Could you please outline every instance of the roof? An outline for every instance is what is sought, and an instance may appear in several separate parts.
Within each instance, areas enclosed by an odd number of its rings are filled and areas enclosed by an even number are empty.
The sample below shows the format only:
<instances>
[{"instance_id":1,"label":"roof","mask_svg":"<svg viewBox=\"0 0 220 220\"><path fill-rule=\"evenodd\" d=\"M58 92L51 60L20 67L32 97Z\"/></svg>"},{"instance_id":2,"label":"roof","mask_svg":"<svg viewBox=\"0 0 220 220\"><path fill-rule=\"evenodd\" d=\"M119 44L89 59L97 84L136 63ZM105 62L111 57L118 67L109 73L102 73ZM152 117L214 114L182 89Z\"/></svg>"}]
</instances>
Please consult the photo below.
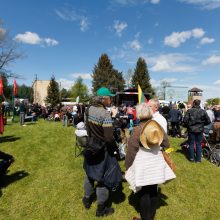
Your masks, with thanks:
<instances>
[{"instance_id":1,"label":"roof","mask_svg":"<svg viewBox=\"0 0 220 220\"><path fill-rule=\"evenodd\" d=\"M204 91L198 88L194 87L187 92L202 92Z\"/></svg>"}]
</instances>

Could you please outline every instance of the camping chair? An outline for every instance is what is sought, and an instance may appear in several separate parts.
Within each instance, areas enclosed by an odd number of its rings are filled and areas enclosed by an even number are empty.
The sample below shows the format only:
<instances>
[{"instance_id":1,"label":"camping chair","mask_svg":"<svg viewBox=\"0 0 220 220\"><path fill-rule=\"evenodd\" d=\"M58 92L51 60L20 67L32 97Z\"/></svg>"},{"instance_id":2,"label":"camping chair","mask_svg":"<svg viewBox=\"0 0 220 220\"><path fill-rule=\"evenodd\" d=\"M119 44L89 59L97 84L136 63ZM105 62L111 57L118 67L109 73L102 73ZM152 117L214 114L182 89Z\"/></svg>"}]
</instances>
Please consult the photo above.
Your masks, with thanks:
<instances>
[{"instance_id":1,"label":"camping chair","mask_svg":"<svg viewBox=\"0 0 220 220\"><path fill-rule=\"evenodd\" d=\"M75 158L82 154L84 149L82 148L84 148L86 144L87 138L86 136L81 136L83 137L76 136L75 147Z\"/></svg>"}]
</instances>

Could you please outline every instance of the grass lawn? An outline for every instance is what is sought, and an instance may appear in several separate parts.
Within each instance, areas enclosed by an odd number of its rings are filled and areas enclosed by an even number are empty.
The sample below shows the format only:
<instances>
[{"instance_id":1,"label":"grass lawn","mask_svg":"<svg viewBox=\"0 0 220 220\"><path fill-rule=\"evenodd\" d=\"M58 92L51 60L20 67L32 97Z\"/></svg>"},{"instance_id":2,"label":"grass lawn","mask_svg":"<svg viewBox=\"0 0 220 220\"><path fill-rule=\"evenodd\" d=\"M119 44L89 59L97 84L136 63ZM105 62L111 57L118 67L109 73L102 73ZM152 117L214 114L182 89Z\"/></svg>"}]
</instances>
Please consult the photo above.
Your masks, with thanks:
<instances>
[{"instance_id":1,"label":"grass lawn","mask_svg":"<svg viewBox=\"0 0 220 220\"><path fill-rule=\"evenodd\" d=\"M1 179L0 200L0 219L9 220L14 220L19 219L26 220L47 219L76 220L95 219L96 204L94 203L90 210L85 210L81 202L83 194L83 186L84 172L82 167L83 157L74 158L74 129L71 127L62 127L61 122L50 122L41 120L36 123L27 123L27 126L22 127L17 123L6 125L4 134L0 136L0 150L10 153L15 157L16 161L11 167L5 179ZM160 186L160 206L157 211L156 219L159 220L216 220L220 219L220 168L207 161L203 160L201 164L196 164L188 162L185 156L180 152L179 143L183 140L171 139L172 146L176 149L172 152L172 156L177 166L176 172L177 176L175 180ZM115 212L112 216L105 217L106 220L131 220L133 216L138 216L135 206L135 196L132 195L127 183L123 180L123 192L117 192L112 195L113 205ZM120 162L123 171L124 169L124 161Z\"/></svg>"}]
</instances>

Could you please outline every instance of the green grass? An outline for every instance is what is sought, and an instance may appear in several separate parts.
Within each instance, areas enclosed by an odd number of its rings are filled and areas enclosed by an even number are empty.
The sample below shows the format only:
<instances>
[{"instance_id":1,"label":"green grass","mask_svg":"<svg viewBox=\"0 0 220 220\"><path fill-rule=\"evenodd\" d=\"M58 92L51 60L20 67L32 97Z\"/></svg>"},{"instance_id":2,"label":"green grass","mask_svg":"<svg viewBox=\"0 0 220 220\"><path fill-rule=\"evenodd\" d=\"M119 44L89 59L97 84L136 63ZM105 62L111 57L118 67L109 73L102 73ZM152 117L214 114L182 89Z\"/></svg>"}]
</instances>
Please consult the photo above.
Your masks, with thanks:
<instances>
[{"instance_id":1,"label":"green grass","mask_svg":"<svg viewBox=\"0 0 220 220\"><path fill-rule=\"evenodd\" d=\"M49 122L41 120L34 124L30 123L25 127L20 127L17 123L6 125L4 135L0 136L0 150L13 154L16 160L15 163L11 166L6 178L3 182L0 194L0 219L10 220L23 219L21 220L49 219L76 220L95 219L96 202L93 204L90 210L85 210L82 205L84 171L82 167L83 160L82 156L74 158L74 129L71 127L65 128L58 122ZM201 164L193 164L187 161L185 157L179 150L179 146L180 140L172 138L171 143L175 150L171 155L177 166L176 173L177 177L175 180L160 186L160 206L157 212L156 219L163 220L181 219L216 220L220 219L220 205L219 201L220 191L220 167L215 166L209 162L204 160ZM116 212L111 216L104 218L107 220L130 220L134 216L139 216L134 207L129 202L133 204L134 196L132 196L127 184L124 180L122 193L115 193L113 196L113 206ZM124 161L120 162L123 171L124 169Z\"/></svg>"}]
</instances>

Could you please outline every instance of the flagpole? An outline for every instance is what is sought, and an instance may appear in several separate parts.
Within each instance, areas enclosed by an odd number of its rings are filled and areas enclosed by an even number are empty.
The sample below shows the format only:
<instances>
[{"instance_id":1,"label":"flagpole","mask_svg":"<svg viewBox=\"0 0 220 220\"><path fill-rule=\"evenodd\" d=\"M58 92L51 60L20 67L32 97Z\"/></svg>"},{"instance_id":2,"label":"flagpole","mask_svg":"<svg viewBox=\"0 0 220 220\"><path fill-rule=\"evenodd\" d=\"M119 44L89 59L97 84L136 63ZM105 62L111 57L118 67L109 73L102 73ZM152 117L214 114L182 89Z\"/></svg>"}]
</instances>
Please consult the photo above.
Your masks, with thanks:
<instances>
[{"instance_id":1,"label":"flagpole","mask_svg":"<svg viewBox=\"0 0 220 220\"><path fill-rule=\"evenodd\" d=\"M12 103L13 108L12 117L12 122L14 122L14 113L15 109L14 100L14 93L12 93L12 101L13 105Z\"/></svg>"}]
</instances>

